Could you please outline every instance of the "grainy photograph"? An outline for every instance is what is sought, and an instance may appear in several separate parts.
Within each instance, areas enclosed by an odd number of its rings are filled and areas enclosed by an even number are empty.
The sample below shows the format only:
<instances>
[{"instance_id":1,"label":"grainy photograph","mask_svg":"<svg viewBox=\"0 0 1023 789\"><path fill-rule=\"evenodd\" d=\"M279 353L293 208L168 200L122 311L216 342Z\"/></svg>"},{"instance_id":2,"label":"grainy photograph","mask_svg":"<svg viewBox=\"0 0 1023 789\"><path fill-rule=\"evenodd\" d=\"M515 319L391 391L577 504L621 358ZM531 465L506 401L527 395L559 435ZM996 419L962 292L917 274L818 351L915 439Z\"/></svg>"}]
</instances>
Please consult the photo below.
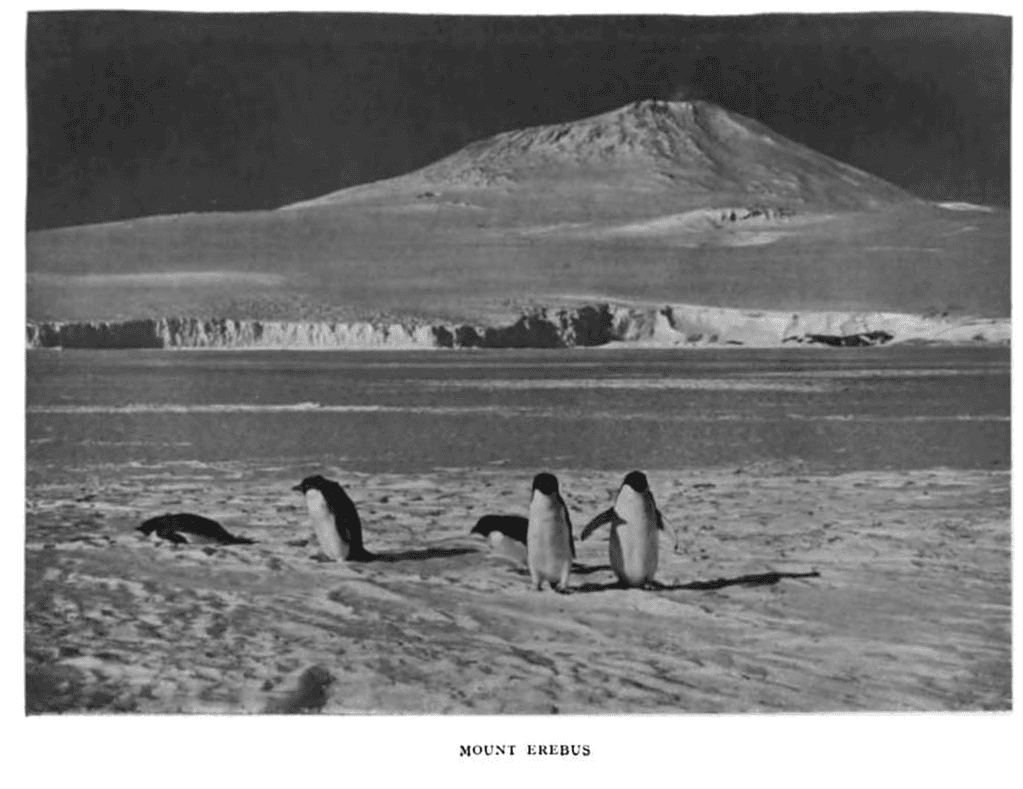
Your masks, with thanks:
<instances>
[{"instance_id":1,"label":"grainy photograph","mask_svg":"<svg viewBox=\"0 0 1023 789\"><path fill-rule=\"evenodd\" d=\"M449 14L36 11L25 16L27 121L24 666L26 715L504 715L1011 711L1010 152L1011 17L960 13L486 16Z\"/></svg>"}]
</instances>

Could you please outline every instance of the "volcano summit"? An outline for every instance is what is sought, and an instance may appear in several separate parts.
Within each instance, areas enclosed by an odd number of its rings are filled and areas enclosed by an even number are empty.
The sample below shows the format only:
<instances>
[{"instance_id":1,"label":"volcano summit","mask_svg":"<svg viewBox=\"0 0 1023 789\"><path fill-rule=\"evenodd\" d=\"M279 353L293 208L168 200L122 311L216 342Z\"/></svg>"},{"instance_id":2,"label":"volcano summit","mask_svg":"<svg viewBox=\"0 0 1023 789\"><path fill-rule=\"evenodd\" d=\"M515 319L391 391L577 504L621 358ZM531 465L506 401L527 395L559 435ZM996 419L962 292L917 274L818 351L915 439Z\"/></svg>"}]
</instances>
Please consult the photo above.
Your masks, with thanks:
<instances>
[{"instance_id":1,"label":"volcano summit","mask_svg":"<svg viewBox=\"0 0 1023 789\"><path fill-rule=\"evenodd\" d=\"M368 336L387 346L373 326L403 326L392 336L441 337L520 326L508 343L531 344L548 329L531 330L557 312L574 328L568 335L608 341L637 339L682 344L722 341L732 326L770 315L770 326L732 336L735 343L773 344L854 324L858 332L884 331L901 340L915 335L891 327L937 320L925 336L991 338L970 328L978 321L1006 326L1009 313L1009 216L1007 210L925 202L896 186L782 137L762 124L705 101L645 101L575 122L509 131L478 142L414 173L347 189L271 211L175 215L28 234L30 337L59 337L61 324L100 321L165 321L148 330L156 346L181 344L160 334L170 323L203 327L188 336L215 336L219 324L234 326L216 343L260 343L252 338ZM595 315L642 315L624 328L578 327L578 314L587 308ZM654 326L668 314L668 333L635 326ZM117 343L117 330L103 329L104 342ZM677 318L701 309L699 321Z\"/></svg>"},{"instance_id":2,"label":"volcano summit","mask_svg":"<svg viewBox=\"0 0 1023 789\"><path fill-rule=\"evenodd\" d=\"M413 174L379 182L378 187L393 195L389 189L414 190L430 184L442 188L495 188L513 191L543 185L581 196L604 187L619 193L657 194L684 208L750 200L782 205L845 209L867 209L915 199L902 189L778 135L759 122L704 101L671 102L650 100L638 102L608 113L570 123L542 126L507 132L473 144ZM343 190L296 206L332 203L374 193L372 188Z\"/></svg>"}]
</instances>

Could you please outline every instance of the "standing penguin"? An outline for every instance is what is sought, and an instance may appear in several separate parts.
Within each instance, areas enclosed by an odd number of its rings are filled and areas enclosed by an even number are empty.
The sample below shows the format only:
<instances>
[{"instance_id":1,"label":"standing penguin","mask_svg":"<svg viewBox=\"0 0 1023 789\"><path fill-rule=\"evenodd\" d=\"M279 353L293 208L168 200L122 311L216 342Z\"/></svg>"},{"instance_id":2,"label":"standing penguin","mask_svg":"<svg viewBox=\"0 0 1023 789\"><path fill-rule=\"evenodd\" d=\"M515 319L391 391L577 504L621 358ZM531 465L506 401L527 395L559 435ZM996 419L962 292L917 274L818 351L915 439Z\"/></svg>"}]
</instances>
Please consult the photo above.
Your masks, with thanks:
<instances>
[{"instance_id":1,"label":"standing penguin","mask_svg":"<svg viewBox=\"0 0 1023 789\"><path fill-rule=\"evenodd\" d=\"M292 489L304 494L312 526L322 549L332 559L363 561L373 558L363 547L361 522L355 506L340 484L318 474L304 479Z\"/></svg>"},{"instance_id":2,"label":"standing penguin","mask_svg":"<svg viewBox=\"0 0 1023 789\"><path fill-rule=\"evenodd\" d=\"M527 528L527 558L533 587L539 591L545 579L560 592L567 592L572 560L575 556L574 542L568 510L560 495L557 477L549 473L541 473L534 476Z\"/></svg>"},{"instance_id":3,"label":"standing penguin","mask_svg":"<svg viewBox=\"0 0 1023 789\"><path fill-rule=\"evenodd\" d=\"M613 506L600 514L587 524L579 538L584 540L599 527L609 523L611 527L609 542L609 556L611 567L623 585L630 586L644 586L652 581L658 565L658 530L664 530L663 520L657 508L645 474L639 471L633 471L626 476L618 492Z\"/></svg>"}]
</instances>

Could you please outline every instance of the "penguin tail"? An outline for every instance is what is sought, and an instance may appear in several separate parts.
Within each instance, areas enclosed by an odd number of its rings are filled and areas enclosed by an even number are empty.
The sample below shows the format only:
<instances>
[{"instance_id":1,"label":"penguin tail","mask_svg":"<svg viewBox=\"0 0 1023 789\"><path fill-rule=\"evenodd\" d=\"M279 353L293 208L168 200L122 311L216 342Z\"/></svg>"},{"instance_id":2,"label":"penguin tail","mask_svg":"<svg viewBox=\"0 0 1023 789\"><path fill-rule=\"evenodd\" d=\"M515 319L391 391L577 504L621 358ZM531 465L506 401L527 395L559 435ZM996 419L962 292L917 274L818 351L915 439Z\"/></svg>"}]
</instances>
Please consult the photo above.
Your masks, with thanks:
<instances>
[{"instance_id":1,"label":"penguin tail","mask_svg":"<svg viewBox=\"0 0 1023 789\"><path fill-rule=\"evenodd\" d=\"M255 540L248 538L235 536L229 544L244 545L254 544L257 542Z\"/></svg>"}]
</instances>

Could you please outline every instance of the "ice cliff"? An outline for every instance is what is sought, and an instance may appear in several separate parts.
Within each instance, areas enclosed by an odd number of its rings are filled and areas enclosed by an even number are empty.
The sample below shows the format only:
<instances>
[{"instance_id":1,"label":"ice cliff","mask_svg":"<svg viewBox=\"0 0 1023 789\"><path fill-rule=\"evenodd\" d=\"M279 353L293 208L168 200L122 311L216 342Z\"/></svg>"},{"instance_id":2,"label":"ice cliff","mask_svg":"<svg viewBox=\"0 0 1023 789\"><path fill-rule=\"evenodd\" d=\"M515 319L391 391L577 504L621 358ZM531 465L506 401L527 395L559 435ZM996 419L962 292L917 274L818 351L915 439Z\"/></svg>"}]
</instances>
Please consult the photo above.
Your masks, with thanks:
<instances>
[{"instance_id":1,"label":"ice cliff","mask_svg":"<svg viewBox=\"0 0 1023 789\"><path fill-rule=\"evenodd\" d=\"M515 322L489 326L419 322L315 322L174 318L81 322L29 322L25 330L28 348L279 349L391 349L484 348L562 348L622 345L629 347L714 347L725 346L774 347L803 344L841 346L873 345L914 340L938 342L1009 342L1010 320L933 317L873 312L818 312L802 313L742 310L691 305L644 307L605 304L565 307L538 307L525 311Z\"/></svg>"}]
</instances>

